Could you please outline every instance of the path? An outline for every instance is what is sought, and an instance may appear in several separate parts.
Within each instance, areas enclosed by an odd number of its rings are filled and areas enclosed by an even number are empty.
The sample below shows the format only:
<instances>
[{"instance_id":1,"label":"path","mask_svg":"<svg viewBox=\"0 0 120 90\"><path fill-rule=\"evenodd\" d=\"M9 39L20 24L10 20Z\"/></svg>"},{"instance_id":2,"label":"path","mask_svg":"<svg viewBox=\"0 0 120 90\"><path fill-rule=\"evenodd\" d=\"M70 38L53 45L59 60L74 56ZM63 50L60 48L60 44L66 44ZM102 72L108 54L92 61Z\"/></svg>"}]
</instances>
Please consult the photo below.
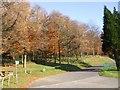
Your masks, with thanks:
<instances>
[{"instance_id":1,"label":"path","mask_svg":"<svg viewBox=\"0 0 120 90\"><path fill-rule=\"evenodd\" d=\"M33 82L28 86L31 88L117 88L118 86L118 79L114 78L103 77L98 75L98 71L104 67L100 66L97 66L95 67L91 67L86 69L82 71L73 72L69 72L65 73L52 76L47 77L40 80L37 80Z\"/></svg>"}]
</instances>

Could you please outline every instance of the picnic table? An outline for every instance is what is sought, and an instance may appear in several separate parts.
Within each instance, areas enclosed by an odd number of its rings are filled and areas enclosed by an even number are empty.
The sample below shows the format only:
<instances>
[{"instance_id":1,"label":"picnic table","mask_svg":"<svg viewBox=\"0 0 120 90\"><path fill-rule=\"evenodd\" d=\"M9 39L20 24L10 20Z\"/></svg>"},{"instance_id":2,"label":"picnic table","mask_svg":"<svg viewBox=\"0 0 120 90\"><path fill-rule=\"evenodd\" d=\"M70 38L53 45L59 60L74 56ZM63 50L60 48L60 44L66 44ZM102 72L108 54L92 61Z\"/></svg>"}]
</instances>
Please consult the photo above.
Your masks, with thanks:
<instances>
[{"instance_id":1,"label":"picnic table","mask_svg":"<svg viewBox=\"0 0 120 90\"><path fill-rule=\"evenodd\" d=\"M8 79L8 87L10 83L11 76L14 77L13 71L6 71L2 70L1 72L0 70L0 80L2 88L3 88L4 80L7 79Z\"/></svg>"}]
</instances>

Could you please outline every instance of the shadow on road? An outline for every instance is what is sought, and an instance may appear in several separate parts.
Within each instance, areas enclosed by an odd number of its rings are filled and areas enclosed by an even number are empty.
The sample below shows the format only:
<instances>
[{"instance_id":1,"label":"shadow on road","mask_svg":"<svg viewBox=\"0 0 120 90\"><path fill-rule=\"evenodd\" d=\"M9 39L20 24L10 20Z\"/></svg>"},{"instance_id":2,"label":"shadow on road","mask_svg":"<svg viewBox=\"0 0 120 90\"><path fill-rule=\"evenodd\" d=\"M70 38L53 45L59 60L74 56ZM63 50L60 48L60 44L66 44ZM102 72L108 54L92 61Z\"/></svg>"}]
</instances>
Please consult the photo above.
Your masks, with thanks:
<instances>
[{"instance_id":1,"label":"shadow on road","mask_svg":"<svg viewBox=\"0 0 120 90\"><path fill-rule=\"evenodd\" d=\"M94 66L84 69L80 70L83 71L94 72L98 72L102 70L103 68L103 66Z\"/></svg>"}]
</instances>

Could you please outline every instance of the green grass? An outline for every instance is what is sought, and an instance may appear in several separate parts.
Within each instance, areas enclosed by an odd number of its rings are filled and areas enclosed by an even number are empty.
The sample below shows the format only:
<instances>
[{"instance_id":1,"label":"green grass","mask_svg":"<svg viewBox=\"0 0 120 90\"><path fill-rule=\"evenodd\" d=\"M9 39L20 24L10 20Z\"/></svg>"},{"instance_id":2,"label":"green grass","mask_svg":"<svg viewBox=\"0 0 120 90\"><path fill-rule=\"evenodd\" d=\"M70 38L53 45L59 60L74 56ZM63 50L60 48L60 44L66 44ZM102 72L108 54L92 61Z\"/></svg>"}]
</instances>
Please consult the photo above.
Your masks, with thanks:
<instances>
[{"instance_id":1,"label":"green grass","mask_svg":"<svg viewBox=\"0 0 120 90\"><path fill-rule=\"evenodd\" d=\"M75 57L71 57L70 60L70 64L74 65L82 69L88 67L93 66L97 66L102 65L106 63L110 63L115 61L111 59L112 58L100 56L98 55L94 56L90 55L85 55L87 56L79 57L77 60ZM64 60L64 64L65 63L67 63L67 59L66 62Z\"/></svg>"},{"instance_id":2,"label":"green grass","mask_svg":"<svg viewBox=\"0 0 120 90\"><path fill-rule=\"evenodd\" d=\"M120 73L119 76L117 71L102 71L98 73L100 74L98 75L103 76L116 78L120 78Z\"/></svg>"},{"instance_id":3,"label":"green grass","mask_svg":"<svg viewBox=\"0 0 120 90\"><path fill-rule=\"evenodd\" d=\"M116 78L120 78L120 71L119 74L115 66L114 67L106 68L100 71L99 74L101 76L111 77Z\"/></svg>"},{"instance_id":4,"label":"green grass","mask_svg":"<svg viewBox=\"0 0 120 90\"><path fill-rule=\"evenodd\" d=\"M19 88L23 87L24 84L29 82L30 81L34 78L41 78L51 75L53 75L65 72L65 71L58 69L54 69L56 68L52 67L41 65L36 64L32 63L28 63L30 64L27 64L27 72L30 71L31 71L31 74L27 73L25 75L24 70L22 67L22 65L19 65L18 68L18 84L16 84L16 80L15 75L14 78L11 78L10 86L7 86L7 80L8 82L7 78L4 83L4 88ZM14 75L15 74L15 67L4 67L6 68L2 68L2 70L10 70L14 71ZM43 69L47 70L44 72L42 72Z\"/></svg>"},{"instance_id":5,"label":"green grass","mask_svg":"<svg viewBox=\"0 0 120 90\"><path fill-rule=\"evenodd\" d=\"M92 56L94 57L89 57L85 58L87 57L83 58L82 57L83 62L85 62L90 65L93 66L98 66L103 64L106 63L114 62L115 61L109 58L110 57L97 56Z\"/></svg>"}]
</instances>

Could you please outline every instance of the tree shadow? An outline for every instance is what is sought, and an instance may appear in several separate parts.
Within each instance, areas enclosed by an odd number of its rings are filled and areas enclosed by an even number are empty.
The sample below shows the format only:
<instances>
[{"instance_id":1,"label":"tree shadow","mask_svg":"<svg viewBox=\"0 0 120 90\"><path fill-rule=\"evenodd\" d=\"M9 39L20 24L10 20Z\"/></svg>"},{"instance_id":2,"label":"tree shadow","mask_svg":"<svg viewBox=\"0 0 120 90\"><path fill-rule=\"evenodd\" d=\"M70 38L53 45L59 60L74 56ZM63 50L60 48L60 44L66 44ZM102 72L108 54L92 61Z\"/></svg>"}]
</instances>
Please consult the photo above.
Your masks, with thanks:
<instances>
[{"instance_id":1,"label":"tree shadow","mask_svg":"<svg viewBox=\"0 0 120 90\"><path fill-rule=\"evenodd\" d=\"M41 64L43 65L53 67L56 69L60 69L66 71L80 71L81 69L81 68L74 65L68 64L61 64L49 62L49 63L42 64L44 63Z\"/></svg>"},{"instance_id":2,"label":"tree shadow","mask_svg":"<svg viewBox=\"0 0 120 90\"><path fill-rule=\"evenodd\" d=\"M66 71L81 71L82 69L76 65L70 64L62 64L50 62L44 62L43 61L39 62L40 63L36 62L34 63L39 64L47 66L54 67L56 69L60 69ZM90 67L92 66L86 63L81 61L80 64L82 66L86 67Z\"/></svg>"},{"instance_id":3,"label":"tree shadow","mask_svg":"<svg viewBox=\"0 0 120 90\"><path fill-rule=\"evenodd\" d=\"M103 70L103 66L93 66L89 64L84 62L83 60L80 60L71 64L59 64L60 63L48 62L46 60L43 60L41 59L41 60L37 60L35 61L36 64L41 64L41 65L50 66L50 67L54 67L55 69L60 69L65 71L87 71L87 72L98 72L100 71ZM80 68L80 67L85 67L85 69ZM68 63L66 62L66 63ZM75 65L75 64L77 64ZM79 67L79 66L81 66Z\"/></svg>"}]
</instances>

